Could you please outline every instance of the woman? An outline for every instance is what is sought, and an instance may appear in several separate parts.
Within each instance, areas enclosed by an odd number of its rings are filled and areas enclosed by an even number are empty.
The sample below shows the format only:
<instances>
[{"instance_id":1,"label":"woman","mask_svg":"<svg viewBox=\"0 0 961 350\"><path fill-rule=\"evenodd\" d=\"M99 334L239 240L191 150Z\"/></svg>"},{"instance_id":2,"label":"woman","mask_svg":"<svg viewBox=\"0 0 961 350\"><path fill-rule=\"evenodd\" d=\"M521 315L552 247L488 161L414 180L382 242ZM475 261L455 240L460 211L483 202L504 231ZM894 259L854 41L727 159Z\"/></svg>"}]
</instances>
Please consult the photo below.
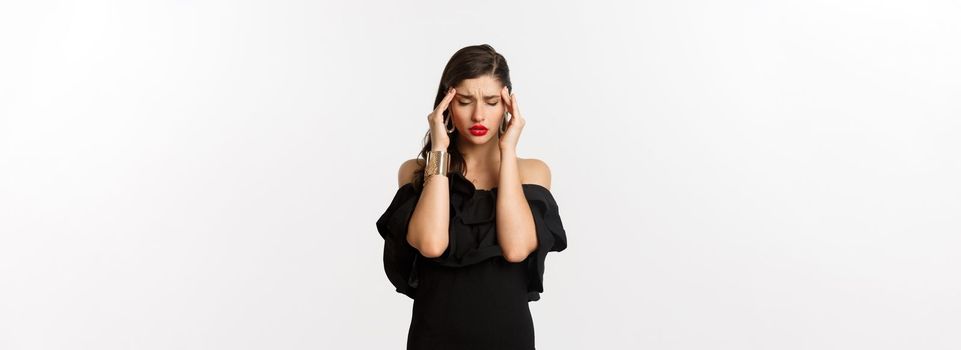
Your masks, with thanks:
<instances>
[{"instance_id":1,"label":"woman","mask_svg":"<svg viewBox=\"0 0 961 350\"><path fill-rule=\"evenodd\" d=\"M400 186L388 208L375 224L384 241L384 263L386 274L397 291L414 299L406 349L534 349L534 329L528 302L540 300L546 253L566 249L566 237L556 203L550 191L550 169L540 160L518 158L515 151L524 124L515 95L511 94L509 71L505 58L488 45L464 47L453 55L443 72L433 110L428 116L430 128L419 158L406 161L400 166L398 182Z\"/></svg>"}]
</instances>

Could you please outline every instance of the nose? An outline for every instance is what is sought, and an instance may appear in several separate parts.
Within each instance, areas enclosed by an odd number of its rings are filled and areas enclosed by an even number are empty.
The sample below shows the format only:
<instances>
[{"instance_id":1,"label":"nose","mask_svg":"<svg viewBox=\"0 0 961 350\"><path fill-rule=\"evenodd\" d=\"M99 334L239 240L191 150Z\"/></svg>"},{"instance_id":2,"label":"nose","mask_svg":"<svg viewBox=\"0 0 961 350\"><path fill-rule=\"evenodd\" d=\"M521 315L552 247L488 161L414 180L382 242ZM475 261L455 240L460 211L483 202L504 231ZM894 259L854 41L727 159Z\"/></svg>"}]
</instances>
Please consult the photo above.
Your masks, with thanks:
<instances>
[{"instance_id":1,"label":"nose","mask_svg":"<svg viewBox=\"0 0 961 350\"><path fill-rule=\"evenodd\" d=\"M472 121L477 122L482 122L484 118L482 112L481 107L481 103L475 103L475 107L473 112L472 115Z\"/></svg>"}]
</instances>

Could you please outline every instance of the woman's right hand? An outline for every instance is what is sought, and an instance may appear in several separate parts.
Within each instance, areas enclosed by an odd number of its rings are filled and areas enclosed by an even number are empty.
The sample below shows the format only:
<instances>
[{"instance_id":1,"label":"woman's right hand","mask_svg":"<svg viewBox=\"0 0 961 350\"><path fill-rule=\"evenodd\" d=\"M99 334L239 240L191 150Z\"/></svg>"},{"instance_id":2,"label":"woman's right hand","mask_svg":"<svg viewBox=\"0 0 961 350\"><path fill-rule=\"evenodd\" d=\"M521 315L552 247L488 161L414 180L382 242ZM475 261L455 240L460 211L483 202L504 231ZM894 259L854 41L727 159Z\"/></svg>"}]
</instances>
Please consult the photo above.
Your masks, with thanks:
<instances>
[{"instance_id":1,"label":"woman's right hand","mask_svg":"<svg viewBox=\"0 0 961 350\"><path fill-rule=\"evenodd\" d=\"M435 109L435 110L428 115L428 119L430 127L431 147L433 151L439 151L440 150L447 151L450 141L447 132L447 128L445 124L443 112L448 109L450 103L455 95L456 91L454 88L450 88L445 96ZM450 118L452 118L452 113L449 113ZM449 123L454 124L453 119Z\"/></svg>"}]
</instances>

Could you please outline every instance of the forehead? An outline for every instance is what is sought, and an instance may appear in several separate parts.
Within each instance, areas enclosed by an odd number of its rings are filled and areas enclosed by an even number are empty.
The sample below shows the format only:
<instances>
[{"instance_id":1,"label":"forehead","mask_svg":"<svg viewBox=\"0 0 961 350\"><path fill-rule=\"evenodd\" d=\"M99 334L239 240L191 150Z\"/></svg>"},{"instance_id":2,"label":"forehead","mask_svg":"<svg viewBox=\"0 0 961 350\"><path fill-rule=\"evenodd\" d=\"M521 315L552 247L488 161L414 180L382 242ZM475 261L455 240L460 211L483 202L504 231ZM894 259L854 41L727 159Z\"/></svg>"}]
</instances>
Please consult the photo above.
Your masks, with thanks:
<instances>
[{"instance_id":1,"label":"forehead","mask_svg":"<svg viewBox=\"0 0 961 350\"><path fill-rule=\"evenodd\" d=\"M458 95L466 95L483 96L498 95L503 86L503 85L500 81L489 75L485 75L480 77L464 80L455 86Z\"/></svg>"}]
</instances>

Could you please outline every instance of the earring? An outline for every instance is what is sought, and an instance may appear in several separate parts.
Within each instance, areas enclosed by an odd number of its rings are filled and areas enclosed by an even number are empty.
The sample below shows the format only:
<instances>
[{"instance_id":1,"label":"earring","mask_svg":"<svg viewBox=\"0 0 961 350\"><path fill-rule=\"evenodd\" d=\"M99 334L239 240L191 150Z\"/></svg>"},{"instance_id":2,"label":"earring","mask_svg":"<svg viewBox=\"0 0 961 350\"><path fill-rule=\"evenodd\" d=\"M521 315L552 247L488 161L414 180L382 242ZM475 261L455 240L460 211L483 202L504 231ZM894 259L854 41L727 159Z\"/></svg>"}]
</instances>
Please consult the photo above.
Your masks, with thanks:
<instances>
[{"instance_id":1,"label":"earring","mask_svg":"<svg viewBox=\"0 0 961 350\"><path fill-rule=\"evenodd\" d=\"M448 118L445 118L445 128L448 134L452 133L454 131L454 127L452 123L451 123L449 127L447 127L448 125L448 121L450 120L449 116Z\"/></svg>"},{"instance_id":2,"label":"earring","mask_svg":"<svg viewBox=\"0 0 961 350\"><path fill-rule=\"evenodd\" d=\"M509 116L509 112L505 112L504 115L502 122L499 129L500 129L500 133L502 134L506 132L505 127L508 121L507 118Z\"/></svg>"}]
</instances>

